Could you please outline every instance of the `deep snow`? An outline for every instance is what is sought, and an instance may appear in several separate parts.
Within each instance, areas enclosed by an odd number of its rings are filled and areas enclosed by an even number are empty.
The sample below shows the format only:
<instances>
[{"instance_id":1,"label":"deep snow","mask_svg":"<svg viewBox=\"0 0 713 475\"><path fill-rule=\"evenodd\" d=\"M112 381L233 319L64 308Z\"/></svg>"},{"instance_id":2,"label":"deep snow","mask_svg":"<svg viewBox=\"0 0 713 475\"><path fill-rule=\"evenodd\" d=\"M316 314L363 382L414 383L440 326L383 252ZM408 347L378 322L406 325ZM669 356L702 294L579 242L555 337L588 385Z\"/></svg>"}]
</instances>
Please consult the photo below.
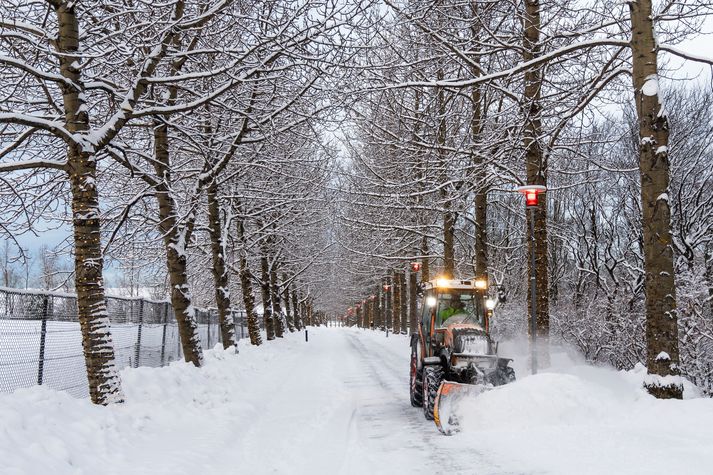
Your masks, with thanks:
<instances>
[{"instance_id":1,"label":"deep snow","mask_svg":"<svg viewBox=\"0 0 713 475\"><path fill-rule=\"evenodd\" d=\"M127 403L105 408L39 386L0 396L0 474L308 474L585 474L645 474L667 473L710 474L713 466L713 400L696 398L679 401L658 401L641 390L645 369L623 372L584 365L561 353L554 354L550 371L527 377L519 346L501 345L501 354L509 349L516 358L519 381L486 393L461 405L462 432L452 437L441 436L408 401L408 339L404 336L341 328L313 328L306 344L303 332L255 348L241 342L239 355L218 349L206 351L206 364L201 370L180 362L164 368L127 369L121 372Z\"/></svg>"}]
</instances>

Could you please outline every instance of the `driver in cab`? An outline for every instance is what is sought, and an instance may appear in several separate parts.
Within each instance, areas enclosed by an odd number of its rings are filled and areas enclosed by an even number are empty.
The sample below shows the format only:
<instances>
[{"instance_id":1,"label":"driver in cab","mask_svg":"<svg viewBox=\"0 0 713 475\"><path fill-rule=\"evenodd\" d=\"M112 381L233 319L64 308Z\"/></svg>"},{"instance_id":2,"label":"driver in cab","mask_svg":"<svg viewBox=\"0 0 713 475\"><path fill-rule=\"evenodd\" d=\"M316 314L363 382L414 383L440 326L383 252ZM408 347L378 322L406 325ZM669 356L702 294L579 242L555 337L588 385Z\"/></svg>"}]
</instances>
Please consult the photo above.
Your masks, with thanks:
<instances>
[{"instance_id":1,"label":"driver in cab","mask_svg":"<svg viewBox=\"0 0 713 475\"><path fill-rule=\"evenodd\" d=\"M454 295L450 300L447 307L441 310L438 315L441 325L445 325L447 319L457 314L461 314L465 312L464 307L464 303L460 299L458 295Z\"/></svg>"}]
</instances>

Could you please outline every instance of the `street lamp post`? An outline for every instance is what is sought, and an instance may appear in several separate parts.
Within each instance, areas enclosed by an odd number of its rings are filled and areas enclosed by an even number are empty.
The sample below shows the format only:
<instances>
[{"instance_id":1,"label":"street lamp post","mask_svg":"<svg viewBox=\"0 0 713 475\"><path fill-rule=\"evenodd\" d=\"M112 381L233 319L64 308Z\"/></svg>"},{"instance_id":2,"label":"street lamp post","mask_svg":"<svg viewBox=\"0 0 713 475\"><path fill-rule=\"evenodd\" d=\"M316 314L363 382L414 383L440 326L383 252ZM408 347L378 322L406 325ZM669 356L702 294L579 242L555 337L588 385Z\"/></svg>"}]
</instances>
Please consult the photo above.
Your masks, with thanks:
<instances>
[{"instance_id":1,"label":"street lamp post","mask_svg":"<svg viewBox=\"0 0 713 475\"><path fill-rule=\"evenodd\" d=\"M531 297L530 326L530 334L531 356L532 374L537 374L537 299L536 284L537 280L535 243L535 211L538 205L538 195L547 191L546 187L542 185L527 185L518 187L516 190L525 196L526 204L526 209L530 211L530 237L531 243L530 247L531 251L530 256L531 261L530 284Z\"/></svg>"}]
</instances>

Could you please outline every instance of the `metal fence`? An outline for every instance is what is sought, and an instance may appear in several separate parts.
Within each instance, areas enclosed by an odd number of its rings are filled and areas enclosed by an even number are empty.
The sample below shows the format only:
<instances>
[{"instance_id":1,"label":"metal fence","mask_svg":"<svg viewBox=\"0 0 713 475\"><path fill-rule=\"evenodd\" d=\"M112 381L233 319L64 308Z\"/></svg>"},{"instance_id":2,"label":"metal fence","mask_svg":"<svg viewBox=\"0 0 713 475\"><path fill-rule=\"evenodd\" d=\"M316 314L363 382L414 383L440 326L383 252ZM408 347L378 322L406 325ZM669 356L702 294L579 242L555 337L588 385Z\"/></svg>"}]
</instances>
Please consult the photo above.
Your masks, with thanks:
<instances>
[{"instance_id":1,"label":"metal fence","mask_svg":"<svg viewBox=\"0 0 713 475\"><path fill-rule=\"evenodd\" d=\"M49 293L0 288L0 394L39 384L66 391L77 397L88 397L88 388L80 327L78 321L76 296L71 294ZM182 350L176 322L169 302L135 298L107 297L107 308L110 320L117 367L163 366L182 358ZM216 309L196 309L196 316L202 348L211 348L221 340ZM234 312L233 319L238 340L248 335L243 312Z\"/></svg>"}]
</instances>

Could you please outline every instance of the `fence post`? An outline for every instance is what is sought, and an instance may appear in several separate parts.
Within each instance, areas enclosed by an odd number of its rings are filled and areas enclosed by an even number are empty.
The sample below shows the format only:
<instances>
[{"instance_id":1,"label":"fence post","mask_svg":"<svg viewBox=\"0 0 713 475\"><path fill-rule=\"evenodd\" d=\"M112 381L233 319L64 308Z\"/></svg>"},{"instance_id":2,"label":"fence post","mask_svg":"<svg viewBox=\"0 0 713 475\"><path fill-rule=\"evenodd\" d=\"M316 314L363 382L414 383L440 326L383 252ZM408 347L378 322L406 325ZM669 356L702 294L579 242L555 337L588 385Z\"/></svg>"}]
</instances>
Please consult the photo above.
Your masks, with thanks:
<instances>
[{"instance_id":1,"label":"fence post","mask_svg":"<svg viewBox=\"0 0 713 475\"><path fill-rule=\"evenodd\" d=\"M142 336L143 312L144 303L143 299L139 299L139 323L137 336L137 340L135 348L135 367L140 367L140 352ZM132 309L134 302L132 300Z\"/></svg>"},{"instance_id":2,"label":"fence post","mask_svg":"<svg viewBox=\"0 0 713 475\"><path fill-rule=\"evenodd\" d=\"M44 369L45 349L47 328L48 308L49 305L48 301L49 297L45 294L43 302L43 308L41 325L40 346L39 350L38 367L37 381L39 386L43 384L43 375Z\"/></svg>"},{"instance_id":3,"label":"fence post","mask_svg":"<svg viewBox=\"0 0 713 475\"><path fill-rule=\"evenodd\" d=\"M164 302L164 321L162 334L161 353L161 366L165 366L165 354L166 338L168 318L168 302Z\"/></svg>"}]
</instances>

